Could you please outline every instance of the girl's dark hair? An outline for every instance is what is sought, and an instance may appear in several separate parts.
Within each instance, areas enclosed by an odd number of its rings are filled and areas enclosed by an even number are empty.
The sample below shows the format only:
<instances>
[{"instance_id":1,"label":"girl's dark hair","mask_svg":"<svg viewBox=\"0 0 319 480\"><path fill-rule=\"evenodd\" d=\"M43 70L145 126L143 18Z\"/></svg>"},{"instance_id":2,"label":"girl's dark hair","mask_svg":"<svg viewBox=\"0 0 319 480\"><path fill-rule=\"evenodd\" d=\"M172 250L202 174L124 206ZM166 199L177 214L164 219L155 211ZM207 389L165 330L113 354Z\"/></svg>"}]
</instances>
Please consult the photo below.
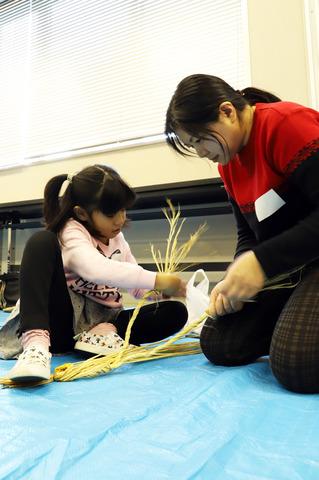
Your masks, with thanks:
<instances>
[{"instance_id":1,"label":"girl's dark hair","mask_svg":"<svg viewBox=\"0 0 319 480\"><path fill-rule=\"evenodd\" d=\"M136 197L135 193L114 169L108 166L102 165L93 165L85 168L71 178L66 174L59 175L52 178L46 185L44 193L44 217L47 229L58 234L70 218L74 216L74 207L79 206L83 208L91 218L92 212L96 210L101 212L106 215L112 215L123 209L127 209L133 205ZM84 222L76 219L85 225L85 226L92 235L97 235L100 233L95 231L90 222ZM68 179L68 185L61 199L59 195L62 185Z\"/></svg>"},{"instance_id":2,"label":"girl's dark hair","mask_svg":"<svg viewBox=\"0 0 319 480\"><path fill-rule=\"evenodd\" d=\"M192 136L199 136L207 131L207 123L217 121L219 116L219 105L225 101L230 101L239 113L248 105L253 105L259 102L267 103L280 102L280 98L266 91L251 87L246 88L240 91L234 89L222 79L214 76L203 74L194 74L183 79L178 85L169 105L166 116L166 120L165 131L167 143L179 153L184 155L191 152L188 148L178 137L176 130L181 129Z\"/></svg>"}]
</instances>

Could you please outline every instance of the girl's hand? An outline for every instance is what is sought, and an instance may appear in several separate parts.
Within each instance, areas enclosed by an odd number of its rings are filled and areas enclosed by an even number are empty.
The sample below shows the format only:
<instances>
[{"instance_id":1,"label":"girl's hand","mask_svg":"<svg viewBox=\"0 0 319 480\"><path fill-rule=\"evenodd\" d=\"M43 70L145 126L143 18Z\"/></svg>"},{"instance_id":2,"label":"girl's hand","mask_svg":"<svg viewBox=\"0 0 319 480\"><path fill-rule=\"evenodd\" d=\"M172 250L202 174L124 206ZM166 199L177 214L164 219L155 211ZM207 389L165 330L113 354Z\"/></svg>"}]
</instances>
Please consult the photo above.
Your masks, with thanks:
<instances>
[{"instance_id":1,"label":"girl's hand","mask_svg":"<svg viewBox=\"0 0 319 480\"><path fill-rule=\"evenodd\" d=\"M164 295L169 297L171 296L182 297L186 297L186 284L177 276L173 274L157 273L156 278L155 285L155 289L161 291Z\"/></svg>"},{"instance_id":2,"label":"girl's hand","mask_svg":"<svg viewBox=\"0 0 319 480\"><path fill-rule=\"evenodd\" d=\"M236 300L231 300L221 293L221 289L223 288L223 280L214 287L211 293L210 298L210 303L208 309L209 314L213 317L222 316L226 314L233 313L242 309L244 304L244 302Z\"/></svg>"},{"instance_id":3,"label":"girl's hand","mask_svg":"<svg viewBox=\"0 0 319 480\"><path fill-rule=\"evenodd\" d=\"M228 268L224 279L221 283L220 293L230 301L239 301L252 298L263 288L266 278L264 272L253 251L248 251L237 258Z\"/></svg>"}]
</instances>

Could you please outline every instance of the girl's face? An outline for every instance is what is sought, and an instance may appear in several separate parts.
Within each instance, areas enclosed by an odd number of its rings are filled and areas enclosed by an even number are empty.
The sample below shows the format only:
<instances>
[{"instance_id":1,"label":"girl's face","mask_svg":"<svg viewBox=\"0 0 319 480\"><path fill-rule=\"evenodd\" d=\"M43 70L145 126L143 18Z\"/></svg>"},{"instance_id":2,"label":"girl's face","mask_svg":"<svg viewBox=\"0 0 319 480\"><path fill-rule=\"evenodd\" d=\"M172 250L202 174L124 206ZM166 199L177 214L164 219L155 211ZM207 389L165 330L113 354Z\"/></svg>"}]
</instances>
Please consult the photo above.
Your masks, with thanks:
<instances>
[{"instance_id":1,"label":"girl's face","mask_svg":"<svg viewBox=\"0 0 319 480\"><path fill-rule=\"evenodd\" d=\"M127 210L123 209L112 215L106 215L99 211L93 211L91 215L91 220L92 226L100 233L99 237L103 243L108 242L108 240L113 238L120 233L122 228L126 221L126 211Z\"/></svg>"},{"instance_id":2,"label":"girl's face","mask_svg":"<svg viewBox=\"0 0 319 480\"><path fill-rule=\"evenodd\" d=\"M207 131L201 135L197 136L193 136L182 130L178 130L176 133L180 140L188 147L193 147L199 157L207 157L210 161L223 165L227 165L232 158L241 150L245 143L246 130L243 125L239 120L235 107L229 102L225 102L220 107L220 112L218 121L207 125Z\"/></svg>"}]
</instances>

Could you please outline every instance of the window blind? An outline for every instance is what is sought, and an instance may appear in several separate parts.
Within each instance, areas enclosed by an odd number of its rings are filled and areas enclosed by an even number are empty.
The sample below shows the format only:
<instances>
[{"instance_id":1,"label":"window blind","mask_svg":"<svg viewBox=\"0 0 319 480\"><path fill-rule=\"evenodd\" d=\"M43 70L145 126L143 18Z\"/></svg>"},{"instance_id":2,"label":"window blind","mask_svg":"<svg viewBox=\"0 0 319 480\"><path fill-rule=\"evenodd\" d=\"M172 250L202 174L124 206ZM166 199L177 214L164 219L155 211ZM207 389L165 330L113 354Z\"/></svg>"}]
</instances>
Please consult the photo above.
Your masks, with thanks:
<instances>
[{"instance_id":1,"label":"window blind","mask_svg":"<svg viewBox=\"0 0 319 480\"><path fill-rule=\"evenodd\" d=\"M220 76L236 88L243 88L249 84L246 1L241 0L20 0L0 2L0 93L1 97L0 120L0 169L33 162L51 160L111 148L162 140L166 108L177 84L184 76L195 73L208 73Z\"/></svg>"}]
</instances>

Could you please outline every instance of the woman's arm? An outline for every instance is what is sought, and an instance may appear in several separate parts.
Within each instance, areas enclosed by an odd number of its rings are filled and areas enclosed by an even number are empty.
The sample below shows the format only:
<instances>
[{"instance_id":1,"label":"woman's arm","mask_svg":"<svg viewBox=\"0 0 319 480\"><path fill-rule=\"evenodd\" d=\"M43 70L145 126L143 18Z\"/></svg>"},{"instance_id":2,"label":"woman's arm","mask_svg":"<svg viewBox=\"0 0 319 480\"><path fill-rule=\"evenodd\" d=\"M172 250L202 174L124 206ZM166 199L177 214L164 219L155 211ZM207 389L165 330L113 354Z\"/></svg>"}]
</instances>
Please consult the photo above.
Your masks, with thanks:
<instances>
[{"instance_id":1,"label":"woman's arm","mask_svg":"<svg viewBox=\"0 0 319 480\"><path fill-rule=\"evenodd\" d=\"M312 165L308 165L304 164L295 171L291 180L296 183L303 194L314 206L310 214L287 230L255 247L253 250L267 277L271 278L299 267L310 263L319 257L319 150L315 155L316 159L313 160Z\"/></svg>"},{"instance_id":2,"label":"woman's arm","mask_svg":"<svg viewBox=\"0 0 319 480\"><path fill-rule=\"evenodd\" d=\"M235 219L237 228L237 243L234 258L236 258L245 252L250 250L257 245L256 239L254 233L250 228L246 220L242 214L238 206L234 200L229 196L229 200L231 204Z\"/></svg>"}]
</instances>

